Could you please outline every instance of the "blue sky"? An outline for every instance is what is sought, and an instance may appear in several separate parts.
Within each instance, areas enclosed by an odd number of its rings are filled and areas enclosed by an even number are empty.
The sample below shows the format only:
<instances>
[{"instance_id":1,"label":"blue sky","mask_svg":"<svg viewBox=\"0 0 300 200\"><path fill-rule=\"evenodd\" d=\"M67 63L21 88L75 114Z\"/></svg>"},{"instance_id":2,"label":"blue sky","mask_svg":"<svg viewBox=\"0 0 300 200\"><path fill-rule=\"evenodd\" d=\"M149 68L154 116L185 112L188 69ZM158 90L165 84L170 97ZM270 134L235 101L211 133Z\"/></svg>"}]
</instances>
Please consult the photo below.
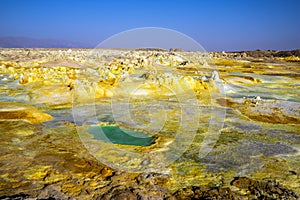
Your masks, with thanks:
<instances>
[{"instance_id":1,"label":"blue sky","mask_svg":"<svg viewBox=\"0 0 300 200\"><path fill-rule=\"evenodd\" d=\"M150 1L126 0L121 1L115 0L108 1L78 0L0 0L0 36L19 36L35 38L61 39L96 45L107 38L120 32L135 28L146 27L161 27L175 30L190 36L208 50L228 50L275 49L300 49L300 0L294 0L197 0L193 1L175 0L154 0Z\"/></svg>"}]
</instances>

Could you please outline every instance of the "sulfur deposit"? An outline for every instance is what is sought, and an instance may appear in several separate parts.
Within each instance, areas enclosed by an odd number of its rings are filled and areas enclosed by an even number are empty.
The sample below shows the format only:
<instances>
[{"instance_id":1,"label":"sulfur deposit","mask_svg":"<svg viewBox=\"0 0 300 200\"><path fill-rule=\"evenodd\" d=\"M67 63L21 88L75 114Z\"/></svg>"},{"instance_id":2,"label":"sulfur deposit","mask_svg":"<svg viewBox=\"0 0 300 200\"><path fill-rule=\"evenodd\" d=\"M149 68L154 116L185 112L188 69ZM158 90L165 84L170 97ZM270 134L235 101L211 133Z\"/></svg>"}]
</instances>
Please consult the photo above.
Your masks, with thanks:
<instances>
[{"instance_id":1,"label":"sulfur deposit","mask_svg":"<svg viewBox=\"0 0 300 200\"><path fill-rule=\"evenodd\" d=\"M209 53L199 52L168 51L159 49L0 49L0 60L0 199L194 199L298 199L300 192L300 134L300 75L299 51L282 52L276 51L214 52ZM203 157L199 156L199 149L214 142L210 151ZM106 127L105 137L94 131L94 127ZM162 161L173 158L177 158L166 165L162 165ZM133 142L132 136L144 138ZM99 157L105 158L106 163L99 162ZM131 153L143 156L131 158ZM120 134L120 128L129 131ZM109 142L108 138L114 138L115 142ZM121 153L114 150L119 149Z\"/></svg>"}]
</instances>

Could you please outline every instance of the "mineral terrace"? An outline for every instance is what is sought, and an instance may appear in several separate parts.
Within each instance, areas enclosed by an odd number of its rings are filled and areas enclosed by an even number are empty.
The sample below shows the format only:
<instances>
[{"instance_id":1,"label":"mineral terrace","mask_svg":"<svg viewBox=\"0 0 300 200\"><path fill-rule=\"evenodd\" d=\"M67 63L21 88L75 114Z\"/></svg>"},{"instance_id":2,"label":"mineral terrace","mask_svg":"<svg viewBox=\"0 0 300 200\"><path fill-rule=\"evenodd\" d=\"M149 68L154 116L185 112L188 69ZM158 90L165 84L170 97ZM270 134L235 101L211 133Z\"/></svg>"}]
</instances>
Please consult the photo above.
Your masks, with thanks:
<instances>
[{"instance_id":1,"label":"mineral terrace","mask_svg":"<svg viewBox=\"0 0 300 200\"><path fill-rule=\"evenodd\" d=\"M298 199L300 192L300 56L299 50L286 52L278 51L219 52L212 53L167 51L160 49L0 49L0 199L200 199ZM108 137L120 128L136 134L149 136L148 144L141 140L134 141L127 135L113 135L114 143L91 134L95 127L106 127Z\"/></svg>"}]
</instances>

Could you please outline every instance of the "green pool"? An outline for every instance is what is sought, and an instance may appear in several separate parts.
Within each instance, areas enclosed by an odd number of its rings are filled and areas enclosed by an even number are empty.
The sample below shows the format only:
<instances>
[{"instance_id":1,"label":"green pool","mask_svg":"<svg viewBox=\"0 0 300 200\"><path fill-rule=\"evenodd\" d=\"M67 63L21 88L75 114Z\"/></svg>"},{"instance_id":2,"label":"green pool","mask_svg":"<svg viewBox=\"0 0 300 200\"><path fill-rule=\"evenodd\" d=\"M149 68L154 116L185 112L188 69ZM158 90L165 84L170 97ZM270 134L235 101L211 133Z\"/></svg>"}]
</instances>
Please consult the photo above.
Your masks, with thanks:
<instances>
[{"instance_id":1,"label":"green pool","mask_svg":"<svg viewBox=\"0 0 300 200\"><path fill-rule=\"evenodd\" d=\"M141 146L148 146L152 144L155 138L154 137L150 137L146 134L144 133L126 129L122 129L117 126L94 126L88 129L89 133L93 134L95 139L102 140L108 142L110 142L116 144L128 145Z\"/></svg>"}]
</instances>

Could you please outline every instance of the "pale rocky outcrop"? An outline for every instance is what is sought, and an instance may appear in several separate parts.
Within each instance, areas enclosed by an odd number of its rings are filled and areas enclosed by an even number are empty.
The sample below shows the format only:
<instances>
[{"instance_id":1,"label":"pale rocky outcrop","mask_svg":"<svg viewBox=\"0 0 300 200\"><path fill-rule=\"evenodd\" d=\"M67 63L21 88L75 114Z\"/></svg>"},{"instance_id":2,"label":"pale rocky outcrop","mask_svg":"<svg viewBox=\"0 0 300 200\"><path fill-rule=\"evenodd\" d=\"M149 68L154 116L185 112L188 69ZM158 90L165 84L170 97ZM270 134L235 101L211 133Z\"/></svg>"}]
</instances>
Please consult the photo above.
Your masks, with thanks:
<instances>
[{"instance_id":1,"label":"pale rocky outcrop","mask_svg":"<svg viewBox=\"0 0 300 200\"><path fill-rule=\"evenodd\" d=\"M0 121L14 121L21 120L26 121L33 124L38 123L39 123L51 120L52 118L50 115L40 111L36 108L33 106L28 105L23 103L7 102L0 102Z\"/></svg>"}]
</instances>

